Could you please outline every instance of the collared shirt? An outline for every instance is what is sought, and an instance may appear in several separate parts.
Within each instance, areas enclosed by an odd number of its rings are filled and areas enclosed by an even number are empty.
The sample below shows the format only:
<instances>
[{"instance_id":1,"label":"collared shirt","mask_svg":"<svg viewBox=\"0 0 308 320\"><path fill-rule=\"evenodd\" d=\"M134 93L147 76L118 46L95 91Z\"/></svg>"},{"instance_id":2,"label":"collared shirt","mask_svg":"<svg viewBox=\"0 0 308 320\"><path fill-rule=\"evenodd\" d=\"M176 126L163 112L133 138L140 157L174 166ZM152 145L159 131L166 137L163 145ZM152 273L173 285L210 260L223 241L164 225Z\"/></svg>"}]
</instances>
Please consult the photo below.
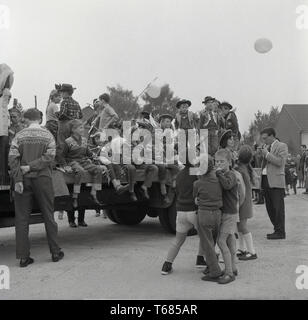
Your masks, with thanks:
<instances>
[{"instance_id":1,"label":"collared shirt","mask_svg":"<svg viewBox=\"0 0 308 320\"><path fill-rule=\"evenodd\" d=\"M52 102L47 106L46 115L46 121L58 121L58 118L56 114L59 110L59 108L57 104L53 102Z\"/></svg>"},{"instance_id":2,"label":"collared shirt","mask_svg":"<svg viewBox=\"0 0 308 320\"><path fill-rule=\"evenodd\" d=\"M114 117L114 121L117 121L119 119L118 115L115 111L110 105L106 105L100 115L100 119L99 128L100 130L105 129L107 129L107 126L111 124L109 123Z\"/></svg>"},{"instance_id":3,"label":"collared shirt","mask_svg":"<svg viewBox=\"0 0 308 320\"><path fill-rule=\"evenodd\" d=\"M76 101L71 97L64 97L61 103L59 115L59 120L61 121L78 119L82 119L83 116L82 113L79 103Z\"/></svg>"},{"instance_id":4,"label":"collared shirt","mask_svg":"<svg viewBox=\"0 0 308 320\"><path fill-rule=\"evenodd\" d=\"M267 175L267 167L266 165L263 169L262 174L263 175ZM271 144L270 148L272 151L272 149L274 145L278 140L277 139ZM268 156L268 154L271 152L268 152L264 159L266 160Z\"/></svg>"}]
</instances>

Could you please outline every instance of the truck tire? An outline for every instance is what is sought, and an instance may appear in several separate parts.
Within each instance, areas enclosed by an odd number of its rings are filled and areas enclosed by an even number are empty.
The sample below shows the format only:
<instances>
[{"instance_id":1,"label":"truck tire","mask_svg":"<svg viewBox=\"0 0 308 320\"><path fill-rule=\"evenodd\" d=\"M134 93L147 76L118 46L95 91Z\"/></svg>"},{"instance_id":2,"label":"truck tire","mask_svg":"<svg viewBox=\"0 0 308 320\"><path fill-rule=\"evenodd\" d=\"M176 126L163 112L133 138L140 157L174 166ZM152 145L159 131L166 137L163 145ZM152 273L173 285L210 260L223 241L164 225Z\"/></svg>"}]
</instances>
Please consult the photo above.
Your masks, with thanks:
<instances>
[{"instance_id":1,"label":"truck tire","mask_svg":"<svg viewBox=\"0 0 308 320\"><path fill-rule=\"evenodd\" d=\"M115 217L114 212L114 211L109 209L105 211L107 216L109 219L110 220L115 223L119 224L119 223Z\"/></svg>"},{"instance_id":2,"label":"truck tire","mask_svg":"<svg viewBox=\"0 0 308 320\"><path fill-rule=\"evenodd\" d=\"M113 212L114 219L118 224L125 225L136 225L141 223L144 219L147 213L143 211L143 208L137 207L130 207L132 208L122 209L118 209L112 210Z\"/></svg>"},{"instance_id":3,"label":"truck tire","mask_svg":"<svg viewBox=\"0 0 308 320\"><path fill-rule=\"evenodd\" d=\"M172 228L169 220L168 211L167 209L159 209L159 219L160 223L164 230L168 233L175 234L175 230Z\"/></svg>"}]
</instances>

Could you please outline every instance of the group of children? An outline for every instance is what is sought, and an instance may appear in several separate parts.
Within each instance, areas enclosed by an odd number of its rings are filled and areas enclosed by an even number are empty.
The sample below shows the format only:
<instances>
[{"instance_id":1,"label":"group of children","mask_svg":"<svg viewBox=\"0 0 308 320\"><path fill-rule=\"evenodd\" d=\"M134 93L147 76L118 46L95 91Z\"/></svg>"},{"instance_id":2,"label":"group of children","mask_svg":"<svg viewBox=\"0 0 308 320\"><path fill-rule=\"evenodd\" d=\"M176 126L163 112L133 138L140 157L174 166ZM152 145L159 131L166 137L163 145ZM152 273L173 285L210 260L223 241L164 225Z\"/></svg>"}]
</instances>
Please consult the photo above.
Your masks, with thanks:
<instances>
[{"instance_id":1,"label":"group of children","mask_svg":"<svg viewBox=\"0 0 308 320\"><path fill-rule=\"evenodd\" d=\"M183 170L178 174L176 183L177 199L176 204L177 208L176 237L169 250L161 272L165 276L173 271L172 265L191 228L196 227L200 240L196 266L204 268L202 280L226 284L234 281L238 274L237 259L245 261L257 259L253 243L252 236L247 227L247 220L252 217L252 184L254 178L251 163L253 154L250 146L242 146L239 151L237 164L235 164L229 149L219 149L215 154L214 158L208 155L208 169L206 173L200 176L191 175L191 165L187 163ZM221 252L226 269L221 269L217 252L217 244ZM239 240L237 246L236 236Z\"/></svg>"}]
</instances>

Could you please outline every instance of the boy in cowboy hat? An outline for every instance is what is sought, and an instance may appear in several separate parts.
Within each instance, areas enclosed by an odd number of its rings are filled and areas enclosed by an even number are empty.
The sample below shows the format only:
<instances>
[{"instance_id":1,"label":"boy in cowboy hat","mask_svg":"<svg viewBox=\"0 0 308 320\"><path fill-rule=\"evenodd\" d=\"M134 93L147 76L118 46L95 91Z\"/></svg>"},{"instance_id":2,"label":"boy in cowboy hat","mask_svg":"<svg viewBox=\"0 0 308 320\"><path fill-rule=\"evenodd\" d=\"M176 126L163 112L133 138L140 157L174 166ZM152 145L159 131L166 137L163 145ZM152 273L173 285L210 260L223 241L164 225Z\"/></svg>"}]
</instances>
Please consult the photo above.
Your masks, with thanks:
<instances>
[{"instance_id":1,"label":"boy in cowboy hat","mask_svg":"<svg viewBox=\"0 0 308 320\"><path fill-rule=\"evenodd\" d=\"M191 129L196 129L198 126L198 119L197 115L193 113L194 112L188 110L191 105L191 101L187 100L180 100L176 105L177 110L178 108L178 113L176 114L175 121L175 125L176 129L182 129L186 130Z\"/></svg>"},{"instance_id":2,"label":"boy in cowboy hat","mask_svg":"<svg viewBox=\"0 0 308 320\"><path fill-rule=\"evenodd\" d=\"M79 103L72 98L75 88L70 84L64 84L60 85L55 85L56 89L61 93L62 97L62 101L60 106L60 110L58 114L58 118L59 120L58 125L57 148L57 160L62 151L63 147L67 138L69 138L71 133L70 128L70 121L78 119L82 119L83 115Z\"/></svg>"},{"instance_id":3,"label":"boy in cowboy hat","mask_svg":"<svg viewBox=\"0 0 308 320\"><path fill-rule=\"evenodd\" d=\"M205 105L205 109L201 112L200 116L199 129L208 129L208 153L213 157L218 149L218 136L221 129L224 125L223 120L219 115L217 111L217 107L219 103L215 98L209 96L204 99L202 103Z\"/></svg>"},{"instance_id":4,"label":"boy in cowboy hat","mask_svg":"<svg viewBox=\"0 0 308 320\"><path fill-rule=\"evenodd\" d=\"M162 130L168 129L172 129L173 130L172 122L174 118L173 117L172 115L168 114L164 114L159 117L159 123Z\"/></svg>"},{"instance_id":5,"label":"boy in cowboy hat","mask_svg":"<svg viewBox=\"0 0 308 320\"><path fill-rule=\"evenodd\" d=\"M159 179L161 184L161 188L162 194L166 193L167 172L169 172L171 177L172 183L172 187L175 188L176 186L176 177L179 171L179 167L176 160L177 156L175 153L177 150L177 146L172 122L174 117L169 114L164 114L159 117L160 126L163 131L162 141L163 145L163 154L162 164L156 164L159 169ZM168 153L167 144L171 146L172 150L172 154L173 158L169 159L169 155Z\"/></svg>"},{"instance_id":6,"label":"boy in cowboy hat","mask_svg":"<svg viewBox=\"0 0 308 320\"><path fill-rule=\"evenodd\" d=\"M225 124L225 129L228 130L232 130L232 135L234 139L235 144L234 149L235 151L239 149L239 143L241 138L241 134L239 130L239 126L237 117L234 111L233 107L230 103L226 102L221 102L220 107Z\"/></svg>"}]
</instances>

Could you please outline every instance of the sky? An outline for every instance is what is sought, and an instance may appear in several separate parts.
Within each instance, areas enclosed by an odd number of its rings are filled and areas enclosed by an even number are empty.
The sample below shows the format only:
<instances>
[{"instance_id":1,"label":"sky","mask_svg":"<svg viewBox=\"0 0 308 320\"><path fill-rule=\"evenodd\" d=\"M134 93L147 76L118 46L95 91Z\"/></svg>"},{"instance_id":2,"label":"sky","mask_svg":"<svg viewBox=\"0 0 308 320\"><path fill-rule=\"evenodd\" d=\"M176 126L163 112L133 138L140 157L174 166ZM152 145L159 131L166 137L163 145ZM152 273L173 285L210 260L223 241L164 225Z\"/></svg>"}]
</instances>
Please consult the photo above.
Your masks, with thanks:
<instances>
[{"instance_id":1,"label":"sky","mask_svg":"<svg viewBox=\"0 0 308 320\"><path fill-rule=\"evenodd\" d=\"M0 30L0 63L8 63L15 73L15 82L11 92L26 108L34 106L34 95L38 95L38 108L45 111L49 93L56 83L72 83L77 89L74 96L82 107L106 91L107 86L120 85L138 95L153 78L158 77L157 85L168 83L176 96L192 100L192 111L201 110L203 97L210 95L220 100L226 100L236 107L241 131L247 130L256 110L269 111L270 107L286 104L308 103L308 29L299 31L296 27L296 8L300 5L308 5L308 0L43 0L0 0L0 4L10 8L10 28ZM273 50L266 54L258 54L254 49L254 42L259 38L269 38L273 44Z\"/></svg>"}]
</instances>

